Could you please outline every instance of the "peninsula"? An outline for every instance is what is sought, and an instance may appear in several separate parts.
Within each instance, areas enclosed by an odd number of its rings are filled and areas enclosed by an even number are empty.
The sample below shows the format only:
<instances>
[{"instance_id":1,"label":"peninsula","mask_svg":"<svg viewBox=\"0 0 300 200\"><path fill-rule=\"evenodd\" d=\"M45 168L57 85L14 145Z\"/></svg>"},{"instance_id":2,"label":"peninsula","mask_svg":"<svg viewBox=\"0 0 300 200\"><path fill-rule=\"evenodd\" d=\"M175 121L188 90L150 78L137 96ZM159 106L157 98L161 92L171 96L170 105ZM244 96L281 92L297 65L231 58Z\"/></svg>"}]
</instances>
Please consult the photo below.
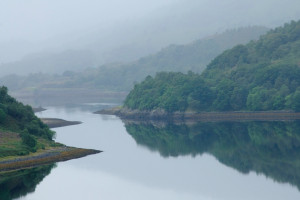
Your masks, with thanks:
<instances>
[{"instance_id":1,"label":"peninsula","mask_svg":"<svg viewBox=\"0 0 300 200\"><path fill-rule=\"evenodd\" d=\"M32 108L17 101L6 92L8 92L7 88L3 86L4 87L0 87L0 171L14 170L52 163L62 161L73 159L93 154L100 153L101 151L90 149L84 149L66 146L62 144L58 143L53 140L55 133L54 131L50 130L49 126L54 127L65 125L77 124L81 122L72 122L56 119L44 119L42 120L35 116ZM48 127L45 123L49 124Z\"/></svg>"}]
</instances>

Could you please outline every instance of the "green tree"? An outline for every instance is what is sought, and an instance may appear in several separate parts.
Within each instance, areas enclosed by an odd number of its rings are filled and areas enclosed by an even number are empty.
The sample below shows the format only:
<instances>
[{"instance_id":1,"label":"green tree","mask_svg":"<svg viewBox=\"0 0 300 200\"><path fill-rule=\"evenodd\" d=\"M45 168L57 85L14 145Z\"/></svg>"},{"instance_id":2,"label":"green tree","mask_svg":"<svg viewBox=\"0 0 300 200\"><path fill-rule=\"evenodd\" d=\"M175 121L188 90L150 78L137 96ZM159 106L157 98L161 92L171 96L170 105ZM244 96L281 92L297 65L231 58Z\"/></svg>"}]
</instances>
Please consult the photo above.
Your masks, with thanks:
<instances>
[{"instance_id":1,"label":"green tree","mask_svg":"<svg viewBox=\"0 0 300 200\"><path fill-rule=\"evenodd\" d=\"M35 138L28 133L28 131L24 131L21 135L22 141L23 144L28 146L28 147L32 148L36 147L37 142Z\"/></svg>"},{"instance_id":2,"label":"green tree","mask_svg":"<svg viewBox=\"0 0 300 200\"><path fill-rule=\"evenodd\" d=\"M1 109L0 110L0 123L3 123L5 121L6 117L6 113Z\"/></svg>"}]
</instances>

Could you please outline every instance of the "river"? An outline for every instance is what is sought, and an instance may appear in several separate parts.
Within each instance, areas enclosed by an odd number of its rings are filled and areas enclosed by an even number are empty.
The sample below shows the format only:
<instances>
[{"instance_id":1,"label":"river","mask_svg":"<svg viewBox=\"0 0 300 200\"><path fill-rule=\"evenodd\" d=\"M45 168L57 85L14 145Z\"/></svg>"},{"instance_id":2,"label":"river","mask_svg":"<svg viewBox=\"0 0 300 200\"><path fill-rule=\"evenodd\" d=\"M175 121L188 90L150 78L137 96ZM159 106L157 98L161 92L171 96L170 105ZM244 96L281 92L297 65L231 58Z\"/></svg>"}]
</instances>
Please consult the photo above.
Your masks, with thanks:
<instances>
[{"instance_id":1,"label":"river","mask_svg":"<svg viewBox=\"0 0 300 200\"><path fill-rule=\"evenodd\" d=\"M145 124L124 123L118 117L91 114L104 106L96 104L95 105L71 107L49 107L46 111L36 114L40 117L51 117L74 121L83 121L80 125L56 128L56 141L71 146L101 150L102 153L74 160L58 163L45 169L37 169L39 176L34 172L27 172L26 182L23 174L18 178L27 189L20 190L16 198L20 200L51 200L55 199L90 200L118 200L122 199L139 200L169 200L183 199L212 200L223 200L296 199L300 198L299 186L300 178L298 141L300 137L298 122L259 123L237 123L233 124L223 123L204 123L195 125ZM29 187L25 185L34 179L37 180ZM285 132L291 138L283 140Z\"/></svg>"}]
</instances>

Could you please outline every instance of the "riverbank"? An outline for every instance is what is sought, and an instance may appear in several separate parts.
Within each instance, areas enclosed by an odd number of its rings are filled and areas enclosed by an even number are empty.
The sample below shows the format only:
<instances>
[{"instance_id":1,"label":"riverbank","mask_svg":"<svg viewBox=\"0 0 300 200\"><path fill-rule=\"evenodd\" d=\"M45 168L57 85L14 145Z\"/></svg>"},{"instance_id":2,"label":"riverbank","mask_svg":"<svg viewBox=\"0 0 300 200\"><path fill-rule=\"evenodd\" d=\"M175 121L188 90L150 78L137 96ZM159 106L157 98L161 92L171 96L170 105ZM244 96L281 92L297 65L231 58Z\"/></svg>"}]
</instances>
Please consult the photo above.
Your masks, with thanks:
<instances>
[{"instance_id":1,"label":"riverbank","mask_svg":"<svg viewBox=\"0 0 300 200\"><path fill-rule=\"evenodd\" d=\"M156 120L179 121L202 121L206 122L225 121L279 121L300 120L300 113L291 111L262 111L248 112L244 111L228 112L179 112L169 113L163 110L142 111L138 110L132 110L124 108L117 107L115 108L107 109L95 112L95 114L116 115L122 119L139 120Z\"/></svg>"},{"instance_id":2,"label":"riverbank","mask_svg":"<svg viewBox=\"0 0 300 200\"><path fill-rule=\"evenodd\" d=\"M46 124L50 128L55 128L67 126L80 124L83 122L77 121L69 121L61 119L55 118L40 118L42 122Z\"/></svg>"},{"instance_id":3,"label":"riverbank","mask_svg":"<svg viewBox=\"0 0 300 200\"><path fill-rule=\"evenodd\" d=\"M57 162L65 161L73 159L79 158L90 155L99 153L102 152L98 150L88 149L77 148L60 145L59 146L50 148L45 150L39 150L38 152L29 154L30 155L22 156L16 156L4 158L0 158L0 172L4 171L17 170L21 169L34 167L42 165L49 164Z\"/></svg>"},{"instance_id":4,"label":"riverbank","mask_svg":"<svg viewBox=\"0 0 300 200\"><path fill-rule=\"evenodd\" d=\"M34 113L45 111L47 109L40 107L33 107L32 109Z\"/></svg>"}]
</instances>

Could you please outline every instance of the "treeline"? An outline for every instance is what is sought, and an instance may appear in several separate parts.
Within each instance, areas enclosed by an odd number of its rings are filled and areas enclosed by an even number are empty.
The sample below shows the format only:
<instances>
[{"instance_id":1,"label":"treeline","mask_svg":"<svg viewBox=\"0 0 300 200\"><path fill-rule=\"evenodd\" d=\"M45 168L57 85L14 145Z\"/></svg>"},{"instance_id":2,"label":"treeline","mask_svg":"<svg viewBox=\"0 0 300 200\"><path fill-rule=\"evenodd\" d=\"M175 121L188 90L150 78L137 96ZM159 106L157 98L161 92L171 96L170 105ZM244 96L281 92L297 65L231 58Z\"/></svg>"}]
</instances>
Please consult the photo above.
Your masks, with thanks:
<instances>
[{"instance_id":1,"label":"treeline","mask_svg":"<svg viewBox=\"0 0 300 200\"><path fill-rule=\"evenodd\" d=\"M170 112L177 111L184 111L188 109L199 110L204 110L211 105L214 95L212 91L205 83L203 79L198 75L192 72L185 74L178 72L161 72L156 75L155 78L149 76L141 83L135 85L133 90L130 92L125 101L125 106L132 109L147 110L151 110L160 108Z\"/></svg>"},{"instance_id":2,"label":"treeline","mask_svg":"<svg viewBox=\"0 0 300 200\"><path fill-rule=\"evenodd\" d=\"M153 78L149 76L141 84L136 84L133 90L129 94L125 101L125 106L132 109L148 110L157 109L164 109L169 112L190 110L199 111L238 111L242 110L255 111L280 110L291 110L300 111L300 21L297 22L293 21L283 26L270 31L257 41L252 41L246 45L239 45L231 49L224 52L210 63L205 71L200 75L189 72L188 74L165 72L159 73Z\"/></svg>"},{"instance_id":3,"label":"treeline","mask_svg":"<svg viewBox=\"0 0 300 200\"><path fill-rule=\"evenodd\" d=\"M22 140L23 145L27 146L30 151L36 151L37 138L43 138L47 140L53 140L54 132L49 129L47 125L46 125L37 117L35 115L31 107L27 105L26 106L19 102L8 94L8 89L2 85L0 88L0 129L3 131L10 131L19 133Z\"/></svg>"},{"instance_id":4,"label":"treeline","mask_svg":"<svg viewBox=\"0 0 300 200\"><path fill-rule=\"evenodd\" d=\"M94 88L113 91L128 91L133 88L134 82L141 81L148 75L155 75L156 72L163 71L186 72L190 70L194 72L202 72L211 60L225 50L239 44L246 43L251 40L258 39L260 35L264 34L268 29L264 27L256 26L248 27L230 30L220 34L216 34L210 37L198 40L186 45L171 45L152 55L146 56L130 63L116 63L103 65L97 68L90 68L80 72L71 71L67 71L60 75L54 75L38 73L25 76L10 75L1 78L0 83L7 86L11 90L29 89L33 90L37 90L45 88Z\"/></svg>"}]
</instances>

